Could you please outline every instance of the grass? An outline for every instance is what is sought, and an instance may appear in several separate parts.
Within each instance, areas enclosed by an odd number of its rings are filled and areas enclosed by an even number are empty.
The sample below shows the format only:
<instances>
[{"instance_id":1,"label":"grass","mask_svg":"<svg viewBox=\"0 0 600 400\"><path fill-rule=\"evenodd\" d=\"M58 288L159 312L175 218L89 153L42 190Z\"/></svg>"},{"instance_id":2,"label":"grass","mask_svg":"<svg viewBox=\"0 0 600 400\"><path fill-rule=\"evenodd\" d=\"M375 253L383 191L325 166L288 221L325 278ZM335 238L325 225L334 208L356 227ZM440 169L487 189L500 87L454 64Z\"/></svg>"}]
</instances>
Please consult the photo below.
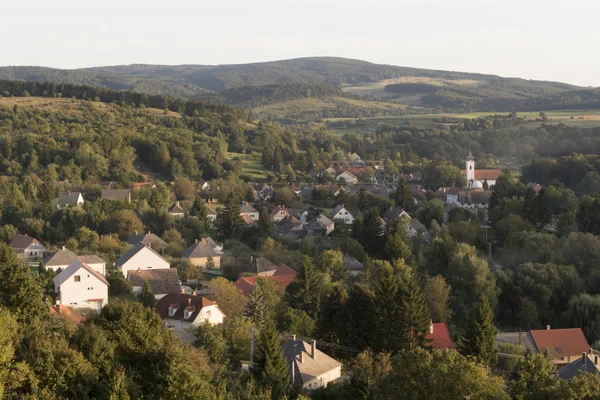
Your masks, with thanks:
<instances>
[{"instance_id":1,"label":"grass","mask_svg":"<svg viewBox=\"0 0 600 400\"><path fill-rule=\"evenodd\" d=\"M267 170L265 170L261 163L260 155L247 154L235 153L227 152L227 158L229 159L240 158L242 162L242 171L241 175L245 175L250 177L251 179L256 180L262 181L267 180Z\"/></svg>"}]
</instances>

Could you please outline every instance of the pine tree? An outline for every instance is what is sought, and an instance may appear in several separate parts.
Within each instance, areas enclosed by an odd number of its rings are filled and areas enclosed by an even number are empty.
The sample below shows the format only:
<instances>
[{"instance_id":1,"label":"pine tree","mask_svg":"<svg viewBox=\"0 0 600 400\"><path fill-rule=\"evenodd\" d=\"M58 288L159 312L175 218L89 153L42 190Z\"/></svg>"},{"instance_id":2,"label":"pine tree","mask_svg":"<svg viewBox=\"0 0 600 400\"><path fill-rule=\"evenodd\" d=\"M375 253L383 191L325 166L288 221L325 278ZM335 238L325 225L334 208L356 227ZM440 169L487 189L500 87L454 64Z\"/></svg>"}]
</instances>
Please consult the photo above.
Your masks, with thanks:
<instances>
[{"instance_id":1,"label":"pine tree","mask_svg":"<svg viewBox=\"0 0 600 400\"><path fill-rule=\"evenodd\" d=\"M261 231L266 234L271 232L272 228L269 215L267 210L264 206L260 213L259 218L258 225Z\"/></svg>"},{"instance_id":2,"label":"pine tree","mask_svg":"<svg viewBox=\"0 0 600 400\"><path fill-rule=\"evenodd\" d=\"M238 238L241 232L242 219L240 215L239 207L239 203L232 191L227 197L224 203L224 207L218 221L219 234L224 238Z\"/></svg>"},{"instance_id":3,"label":"pine tree","mask_svg":"<svg viewBox=\"0 0 600 400\"><path fill-rule=\"evenodd\" d=\"M397 207L401 207L406 210L410 205L411 203L410 190L407 183L405 179L400 179L397 187L390 195L390 199L393 200Z\"/></svg>"},{"instance_id":4,"label":"pine tree","mask_svg":"<svg viewBox=\"0 0 600 400\"><path fill-rule=\"evenodd\" d=\"M127 390L127 383L125 371L121 367L115 371L111 384L111 390L109 400L129 400L130 398L129 394Z\"/></svg>"},{"instance_id":5,"label":"pine tree","mask_svg":"<svg viewBox=\"0 0 600 400\"><path fill-rule=\"evenodd\" d=\"M147 280L144 284L142 291L137 297L139 302L145 307L152 308L155 306L155 298L153 293Z\"/></svg>"},{"instance_id":6,"label":"pine tree","mask_svg":"<svg viewBox=\"0 0 600 400\"><path fill-rule=\"evenodd\" d=\"M210 269L212 270L216 269L215 263L213 257L209 255L207 258L207 263L206 261L205 267L206 269Z\"/></svg>"},{"instance_id":7,"label":"pine tree","mask_svg":"<svg viewBox=\"0 0 600 400\"><path fill-rule=\"evenodd\" d=\"M316 320L320 307L320 301L322 289L322 279L314 264L308 256L304 256L303 260L294 281L289 285L287 289L290 296L290 302L293 307L301 309L307 312L311 318Z\"/></svg>"},{"instance_id":8,"label":"pine tree","mask_svg":"<svg viewBox=\"0 0 600 400\"><path fill-rule=\"evenodd\" d=\"M205 204L202 198L201 199L198 195L195 199L191 209L190 210L190 215L198 218L201 222L206 232L210 230L210 222L207 213Z\"/></svg>"},{"instance_id":9,"label":"pine tree","mask_svg":"<svg viewBox=\"0 0 600 400\"><path fill-rule=\"evenodd\" d=\"M375 351L387 351L395 353L399 350L401 343L401 335L402 307L399 301L400 289L398 277L394 273L392 267L388 264L383 269L375 286L375 298L374 317L375 321L374 325L377 329L377 333L374 337Z\"/></svg>"},{"instance_id":10,"label":"pine tree","mask_svg":"<svg viewBox=\"0 0 600 400\"><path fill-rule=\"evenodd\" d=\"M266 305L263 292L262 291L262 285L256 283L252 288L249 294L247 307L248 309L248 314L254 325L259 332L261 332L265 326L267 319L267 310L265 309Z\"/></svg>"},{"instance_id":11,"label":"pine tree","mask_svg":"<svg viewBox=\"0 0 600 400\"><path fill-rule=\"evenodd\" d=\"M497 329L493 321L493 311L487 297L483 297L475 307L471 313L470 320L467 324L467 328L465 334L461 339L459 347L464 355L473 356L480 362L486 365L491 365L496 362L498 354L495 344Z\"/></svg>"},{"instance_id":12,"label":"pine tree","mask_svg":"<svg viewBox=\"0 0 600 400\"><path fill-rule=\"evenodd\" d=\"M274 399L282 398L289 384L289 369L282 350L278 332L273 321L269 320L265 325L259 336L256 360L252 368L252 372L261 380L263 384L272 388Z\"/></svg>"},{"instance_id":13,"label":"pine tree","mask_svg":"<svg viewBox=\"0 0 600 400\"><path fill-rule=\"evenodd\" d=\"M400 291L401 295L402 324L401 328L402 344L404 348L413 350L416 347L424 347L429 342L426 338L429 332L431 324L431 316L426 301L425 297L420 287L416 276L406 265L402 272L403 278Z\"/></svg>"}]
</instances>

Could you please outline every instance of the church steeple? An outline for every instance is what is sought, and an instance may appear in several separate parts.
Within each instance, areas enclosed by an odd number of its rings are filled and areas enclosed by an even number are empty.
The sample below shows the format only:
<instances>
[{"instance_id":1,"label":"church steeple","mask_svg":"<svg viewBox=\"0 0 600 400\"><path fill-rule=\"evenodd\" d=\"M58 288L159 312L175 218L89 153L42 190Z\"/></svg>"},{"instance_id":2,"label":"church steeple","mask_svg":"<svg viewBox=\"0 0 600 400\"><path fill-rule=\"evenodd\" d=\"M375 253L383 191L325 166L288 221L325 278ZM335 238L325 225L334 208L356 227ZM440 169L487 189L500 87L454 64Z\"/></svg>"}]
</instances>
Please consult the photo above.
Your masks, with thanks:
<instances>
[{"instance_id":1,"label":"church steeple","mask_svg":"<svg viewBox=\"0 0 600 400\"><path fill-rule=\"evenodd\" d=\"M469 149L469 153L466 159L465 172L467 184L468 187L472 187L471 186L475 178L475 165L474 158L470 150Z\"/></svg>"},{"instance_id":2,"label":"church steeple","mask_svg":"<svg viewBox=\"0 0 600 400\"><path fill-rule=\"evenodd\" d=\"M469 155L468 153L467 160L470 161L474 161L474 158L472 154L471 150L469 150Z\"/></svg>"}]
</instances>

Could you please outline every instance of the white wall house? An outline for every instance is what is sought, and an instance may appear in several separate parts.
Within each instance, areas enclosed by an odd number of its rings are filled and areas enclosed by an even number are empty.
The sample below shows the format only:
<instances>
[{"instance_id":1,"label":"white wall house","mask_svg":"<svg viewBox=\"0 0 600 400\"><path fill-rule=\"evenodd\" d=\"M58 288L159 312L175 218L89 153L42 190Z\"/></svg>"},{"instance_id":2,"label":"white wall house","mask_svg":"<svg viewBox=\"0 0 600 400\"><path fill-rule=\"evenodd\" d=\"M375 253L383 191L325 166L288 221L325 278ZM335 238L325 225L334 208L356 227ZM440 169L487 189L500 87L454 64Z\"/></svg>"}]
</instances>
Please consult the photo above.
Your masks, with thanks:
<instances>
[{"instance_id":1,"label":"white wall house","mask_svg":"<svg viewBox=\"0 0 600 400\"><path fill-rule=\"evenodd\" d=\"M153 250L140 242L136 244L122 256L116 260L115 265L123 274L127 279L128 271L133 270L162 269L170 269L170 263Z\"/></svg>"},{"instance_id":2,"label":"white wall house","mask_svg":"<svg viewBox=\"0 0 600 400\"><path fill-rule=\"evenodd\" d=\"M176 293L170 293L160 299L156 306L156 310L167 326L177 330L181 330L189 332L193 331L195 327L199 326L207 322L212 325L222 324L225 314L221 311L216 302L211 301L204 297L192 294Z\"/></svg>"},{"instance_id":3,"label":"white wall house","mask_svg":"<svg viewBox=\"0 0 600 400\"><path fill-rule=\"evenodd\" d=\"M53 270L55 272L66 269L69 265L78 259L82 260L87 265L102 275L106 275L106 261L100 257L95 255L78 256L63 245L62 248L46 257L43 261L45 268Z\"/></svg>"},{"instance_id":4,"label":"white wall house","mask_svg":"<svg viewBox=\"0 0 600 400\"><path fill-rule=\"evenodd\" d=\"M27 235L18 234L10 243L9 246L15 251L18 256L23 257L29 259L42 258L46 249L44 245L36 239Z\"/></svg>"},{"instance_id":5,"label":"white wall house","mask_svg":"<svg viewBox=\"0 0 600 400\"><path fill-rule=\"evenodd\" d=\"M314 340L310 344L301 340L296 340L295 334L292 339L286 342L282 345L284 356L290 366L290 377L293 385L301 382L303 389L312 390L324 387L341 377L342 364L316 348L316 341Z\"/></svg>"},{"instance_id":6,"label":"white wall house","mask_svg":"<svg viewBox=\"0 0 600 400\"><path fill-rule=\"evenodd\" d=\"M87 308L95 310L99 310L108 303L108 289L109 285L106 279L96 271L80 260L76 260L54 278L55 289L58 294L58 298L59 304L74 308Z\"/></svg>"},{"instance_id":7,"label":"white wall house","mask_svg":"<svg viewBox=\"0 0 600 400\"><path fill-rule=\"evenodd\" d=\"M84 199L81 192L73 192L69 191L67 192L60 192L58 197L57 204L57 209L60 210L67 207L74 206L80 206L84 204Z\"/></svg>"},{"instance_id":8,"label":"white wall house","mask_svg":"<svg viewBox=\"0 0 600 400\"><path fill-rule=\"evenodd\" d=\"M354 218L352 214L342 205L339 205L332 211L330 216L333 221L338 220L342 221L346 224L348 225L352 225L353 224Z\"/></svg>"},{"instance_id":9,"label":"white wall house","mask_svg":"<svg viewBox=\"0 0 600 400\"><path fill-rule=\"evenodd\" d=\"M358 183L358 178L353 174L347 171L344 171L336 177L336 181L339 181L343 178L346 183L352 185Z\"/></svg>"}]
</instances>

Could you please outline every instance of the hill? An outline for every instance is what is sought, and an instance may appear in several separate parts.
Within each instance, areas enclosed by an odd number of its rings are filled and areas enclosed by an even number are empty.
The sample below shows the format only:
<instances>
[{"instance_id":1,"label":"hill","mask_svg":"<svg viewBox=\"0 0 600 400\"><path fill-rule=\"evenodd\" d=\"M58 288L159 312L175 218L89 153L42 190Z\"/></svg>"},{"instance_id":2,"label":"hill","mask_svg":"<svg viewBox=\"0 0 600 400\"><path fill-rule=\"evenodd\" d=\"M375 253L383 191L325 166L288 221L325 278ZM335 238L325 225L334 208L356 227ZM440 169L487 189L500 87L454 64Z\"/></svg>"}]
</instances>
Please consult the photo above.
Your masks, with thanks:
<instances>
[{"instance_id":1,"label":"hill","mask_svg":"<svg viewBox=\"0 0 600 400\"><path fill-rule=\"evenodd\" d=\"M586 92L590 90L562 83L508 78L483 74L432 70L376 64L358 60L330 57L311 57L259 63L209 66L205 65L184 65L174 66L137 64L65 70L40 67L0 67L0 79L55 82L97 86L117 90L125 90L151 94L167 95L193 99L203 99L240 105L248 108L300 98L322 98L330 96L341 97L340 89L349 94L367 96L366 100L392 101L404 104L451 110L472 111L511 110L528 106L546 108L538 103L547 101L554 105L556 97L566 92ZM398 84L414 83L409 92L398 90Z\"/></svg>"}]
</instances>

